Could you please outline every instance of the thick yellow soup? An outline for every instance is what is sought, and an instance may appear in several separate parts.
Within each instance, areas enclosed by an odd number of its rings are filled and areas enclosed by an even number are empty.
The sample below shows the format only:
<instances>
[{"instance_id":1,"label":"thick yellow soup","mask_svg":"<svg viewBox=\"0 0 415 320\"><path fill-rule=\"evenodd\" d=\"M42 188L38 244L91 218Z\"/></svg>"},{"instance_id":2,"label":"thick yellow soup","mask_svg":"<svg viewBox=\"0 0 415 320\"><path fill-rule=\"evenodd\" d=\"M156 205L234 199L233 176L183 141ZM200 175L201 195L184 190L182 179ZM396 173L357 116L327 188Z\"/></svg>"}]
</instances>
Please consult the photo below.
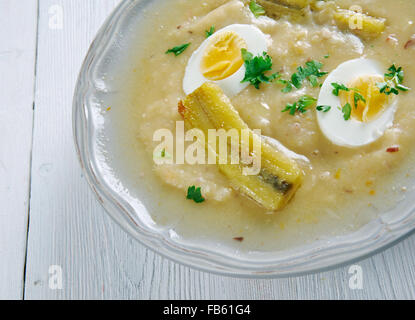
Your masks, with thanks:
<instances>
[{"instance_id":1,"label":"thick yellow soup","mask_svg":"<svg viewBox=\"0 0 415 320\"><path fill-rule=\"evenodd\" d=\"M139 22L126 60L116 77L117 93L105 115L111 128L108 132L108 163L115 177L132 198L140 199L157 227L171 229L185 240L214 242L243 250L282 250L328 237L350 233L360 228L404 199L413 178L415 139L415 39L415 1L400 0L282 1L275 8L272 1L257 1L265 13L253 12L250 1L228 0L170 0L146 6L146 17ZM269 83L261 82L258 88L249 83L242 88L239 82L225 92L244 123L251 129L260 129L263 136L273 138L298 156L295 160L302 172L302 184L286 206L276 211L266 209L234 188L227 177L215 165L165 164L159 165L154 162L154 151L159 142L153 141L154 132L163 128L176 132L176 121L184 120L178 111L178 103L186 99L183 82L191 58L203 43L224 28L236 24L253 26L264 34L267 46L266 54L272 59L272 69L266 72L267 76L278 73ZM376 61L385 74L393 64L404 71L402 85L413 90L398 90L398 94L380 94L382 78L364 76L341 82L341 72L337 82L346 86L350 91L339 89L339 104L318 110L317 106L324 89L323 83L341 64L359 58ZM239 53L255 42L248 36L244 38L230 30L204 51L197 73L211 81L221 81L235 74L246 61ZM387 109L392 98L396 108L392 126L388 126L373 142L358 147L333 142L322 128L322 117L339 113L343 122L370 123ZM299 88L292 84L292 75L311 61L317 62L322 74L312 79L306 78ZM353 29L347 14L359 9L368 20L363 20L362 31ZM199 187L205 201L198 203L186 198L190 186ZM305 96L313 99L303 111L288 108ZM358 141L362 136L357 130L353 137ZM356 93L361 93L365 98L356 101ZM174 150L164 150L168 156L174 156ZM179 52L176 46L189 44ZM335 133L340 135L343 129L340 125ZM222 53L223 46L231 49ZM176 52L166 51L176 47ZM344 108L349 103L351 110Z\"/></svg>"}]
</instances>

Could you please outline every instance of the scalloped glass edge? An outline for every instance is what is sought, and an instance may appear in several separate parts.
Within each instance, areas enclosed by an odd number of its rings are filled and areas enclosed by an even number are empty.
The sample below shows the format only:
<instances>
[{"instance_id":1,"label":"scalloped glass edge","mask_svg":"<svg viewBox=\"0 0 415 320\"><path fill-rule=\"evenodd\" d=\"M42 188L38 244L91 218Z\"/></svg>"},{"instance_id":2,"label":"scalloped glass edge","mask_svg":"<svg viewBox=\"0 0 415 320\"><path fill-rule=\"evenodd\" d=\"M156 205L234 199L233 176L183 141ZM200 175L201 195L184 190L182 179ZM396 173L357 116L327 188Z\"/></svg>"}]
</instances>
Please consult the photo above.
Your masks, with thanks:
<instances>
[{"instance_id":1,"label":"scalloped glass edge","mask_svg":"<svg viewBox=\"0 0 415 320\"><path fill-rule=\"evenodd\" d=\"M278 258L272 259L261 259L260 255L255 259L240 259L226 255L194 245L179 243L172 233L166 232L162 233L150 228L136 219L137 215L132 206L118 195L116 191L111 189L101 176L96 159L92 156L93 146L93 140L95 136L90 102L97 90L93 78L94 72L99 64L104 58L107 50L115 40L117 36L116 30L122 25L125 13L135 5L145 2L142 0L123 0L107 19L91 45L83 64L76 85L73 104L73 131L77 153L83 171L88 182L101 204L112 218L131 236L150 249L174 261L200 270L228 276L252 278L271 278L297 276L324 271L361 260L392 246L412 234L415 229L415 203L410 203L410 197L392 210L386 212L357 231L350 234L317 241L307 245L284 251L278 252Z\"/></svg>"}]
</instances>

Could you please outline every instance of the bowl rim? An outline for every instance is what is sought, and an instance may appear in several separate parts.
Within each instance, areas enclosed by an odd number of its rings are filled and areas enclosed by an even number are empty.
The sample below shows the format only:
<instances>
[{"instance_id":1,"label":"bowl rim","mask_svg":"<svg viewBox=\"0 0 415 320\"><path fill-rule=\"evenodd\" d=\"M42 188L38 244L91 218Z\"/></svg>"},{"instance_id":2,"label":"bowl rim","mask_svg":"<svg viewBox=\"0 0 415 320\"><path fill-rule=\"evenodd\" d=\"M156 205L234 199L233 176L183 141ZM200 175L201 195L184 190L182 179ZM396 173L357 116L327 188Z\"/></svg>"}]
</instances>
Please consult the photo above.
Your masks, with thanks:
<instances>
[{"instance_id":1,"label":"bowl rim","mask_svg":"<svg viewBox=\"0 0 415 320\"><path fill-rule=\"evenodd\" d=\"M391 224L379 217L373 220L355 232L322 241L316 241L308 245L280 252L286 252L285 259L257 263L250 261L232 260L232 257L195 246L184 245L166 238L166 234L158 233L142 225L135 220L134 210L113 191L100 181L100 173L90 153L90 142L92 138L90 106L87 97L93 93L94 89L92 75L97 62L104 54L104 48L109 47L117 36L115 31L123 22L123 14L128 8L144 2L151 2L157 0L123 0L113 11L99 30L89 49L79 74L74 94L72 115L73 131L76 151L81 167L90 186L98 200L112 219L131 236L149 249L171 260L198 270L226 276L241 278L280 278L305 275L329 270L350 264L369 257L395 245L415 232L415 204L403 217ZM369 227L377 231L370 233L365 230Z\"/></svg>"}]
</instances>

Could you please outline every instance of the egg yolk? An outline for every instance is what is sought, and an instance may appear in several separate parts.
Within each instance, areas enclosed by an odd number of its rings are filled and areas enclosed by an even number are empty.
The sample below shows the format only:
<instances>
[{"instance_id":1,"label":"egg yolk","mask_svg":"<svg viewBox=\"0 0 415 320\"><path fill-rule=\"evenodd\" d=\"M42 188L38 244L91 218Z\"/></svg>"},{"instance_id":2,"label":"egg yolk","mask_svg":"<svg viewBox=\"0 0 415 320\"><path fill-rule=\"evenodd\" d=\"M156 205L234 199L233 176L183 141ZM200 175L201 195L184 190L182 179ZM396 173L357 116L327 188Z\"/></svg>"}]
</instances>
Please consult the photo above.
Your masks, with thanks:
<instances>
[{"instance_id":1,"label":"egg yolk","mask_svg":"<svg viewBox=\"0 0 415 320\"><path fill-rule=\"evenodd\" d=\"M364 75L353 80L347 84L348 88L351 88L349 92L341 91L340 95L340 99L343 107L348 102L352 108L351 117L357 121L366 122L373 120L385 110L389 100L388 96L380 92L379 87L375 84L384 82L384 78L379 75ZM355 93L357 92L367 101L358 100L357 107L355 104Z\"/></svg>"},{"instance_id":2,"label":"egg yolk","mask_svg":"<svg viewBox=\"0 0 415 320\"><path fill-rule=\"evenodd\" d=\"M241 49L247 47L246 42L239 35L231 31L220 33L215 37L208 46L205 51L201 63L201 71L204 77L213 81L222 80L232 75L241 68L244 62L241 53Z\"/></svg>"}]
</instances>

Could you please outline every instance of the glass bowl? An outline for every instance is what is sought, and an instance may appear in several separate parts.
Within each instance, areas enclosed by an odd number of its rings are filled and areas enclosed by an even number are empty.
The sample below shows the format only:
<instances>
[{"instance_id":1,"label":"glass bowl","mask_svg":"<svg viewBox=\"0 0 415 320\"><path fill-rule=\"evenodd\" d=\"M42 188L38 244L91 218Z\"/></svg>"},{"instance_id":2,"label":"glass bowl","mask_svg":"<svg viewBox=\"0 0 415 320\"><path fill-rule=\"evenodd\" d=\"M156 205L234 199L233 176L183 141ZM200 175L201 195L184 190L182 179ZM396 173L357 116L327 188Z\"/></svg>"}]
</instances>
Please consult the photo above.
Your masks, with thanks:
<instances>
[{"instance_id":1,"label":"glass bowl","mask_svg":"<svg viewBox=\"0 0 415 320\"><path fill-rule=\"evenodd\" d=\"M411 201L415 196L414 188L409 188L405 202L401 201L397 206L366 225L356 232L350 234L317 241L307 245L284 251L272 252L252 252L244 255L217 249L217 246L203 246L197 243L184 242L173 230L166 230L153 224L149 218L145 207L140 200L122 192L118 183L110 177L110 169L102 162L102 152L99 145L102 138L102 104L106 96L111 93L110 74L127 45L128 39L127 35L135 21L144 13L145 7L152 0L123 0L106 21L93 42L82 67L76 87L73 105L73 127L76 148L82 168L89 183L99 201L113 219L133 237L149 248L160 254L177 262L205 271L238 277L281 277L299 275L325 270L366 257L395 244L410 234L415 228L415 203Z\"/></svg>"}]
</instances>

